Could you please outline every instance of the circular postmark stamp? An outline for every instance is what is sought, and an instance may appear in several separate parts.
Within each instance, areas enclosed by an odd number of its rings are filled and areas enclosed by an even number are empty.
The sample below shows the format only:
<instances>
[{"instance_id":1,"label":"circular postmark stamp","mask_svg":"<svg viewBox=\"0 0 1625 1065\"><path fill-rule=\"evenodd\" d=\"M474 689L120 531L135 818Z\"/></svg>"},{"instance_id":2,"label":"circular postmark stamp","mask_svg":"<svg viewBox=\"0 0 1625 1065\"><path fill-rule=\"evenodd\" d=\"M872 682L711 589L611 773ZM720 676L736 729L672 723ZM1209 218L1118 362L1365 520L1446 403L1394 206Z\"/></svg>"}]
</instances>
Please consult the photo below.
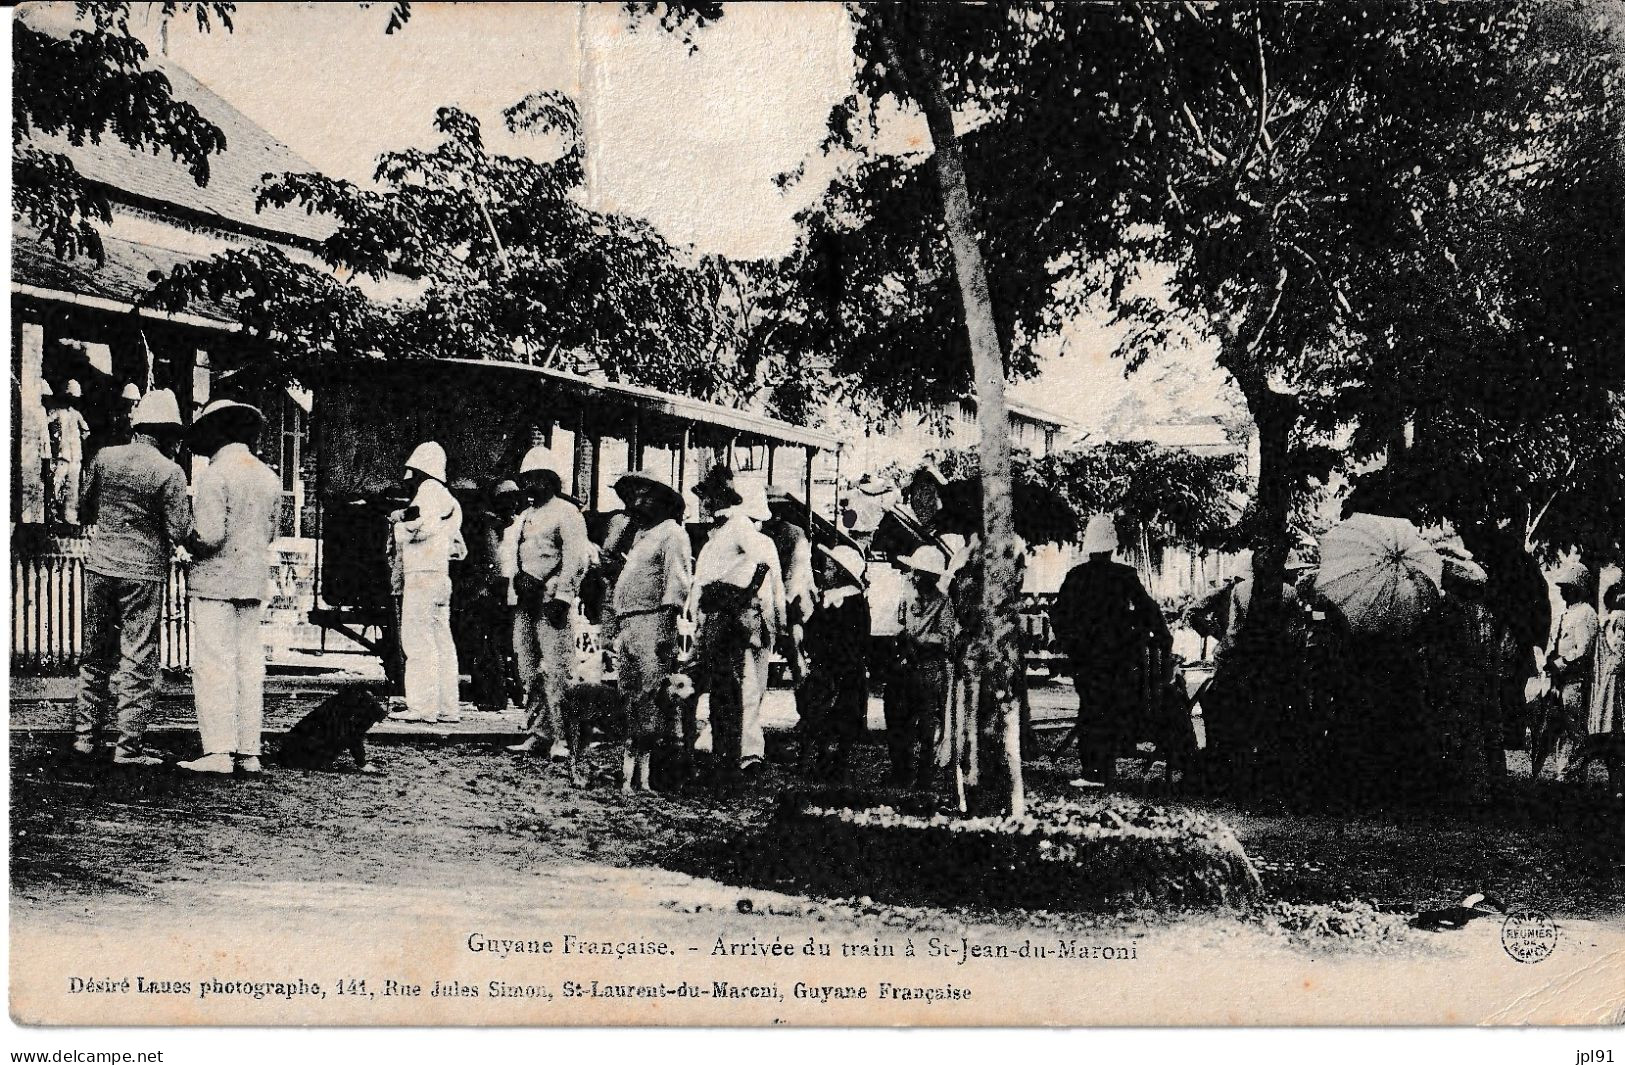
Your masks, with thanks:
<instances>
[{"instance_id":1,"label":"circular postmark stamp","mask_svg":"<svg viewBox=\"0 0 1625 1065\"><path fill-rule=\"evenodd\" d=\"M1543 911L1535 909L1522 909L1510 912L1504 920L1501 932L1501 943L1507 955L1517 962L1529 964L1540 962L1551 956L1556 949L1558 941L1558 929L1551 917Z\"/></svg>"}]
</instances>

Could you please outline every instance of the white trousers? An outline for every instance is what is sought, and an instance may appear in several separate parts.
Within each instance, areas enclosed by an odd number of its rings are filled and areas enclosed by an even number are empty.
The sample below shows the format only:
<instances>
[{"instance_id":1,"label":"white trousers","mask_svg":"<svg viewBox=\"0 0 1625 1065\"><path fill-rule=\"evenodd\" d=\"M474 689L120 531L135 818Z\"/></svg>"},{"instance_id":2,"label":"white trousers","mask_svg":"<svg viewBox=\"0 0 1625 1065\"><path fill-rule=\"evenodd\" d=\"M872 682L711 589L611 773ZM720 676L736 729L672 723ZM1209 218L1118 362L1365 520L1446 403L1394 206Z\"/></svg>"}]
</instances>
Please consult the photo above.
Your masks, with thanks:
<instances>
[{"instance_id":1,"label":"white trousers","mask_svg":"<svg viewBox=\"0 0 1625 1065\"><path fill-rule=\"evenodd\" d=\"M765 739L761 718L761 710L768 688L772 652L771 648L753 648L745 652L742 675L742 705L741 759L745 760L765 758Z\"/></svg>"},{"instance_id":2,"label":"white trousers","mask_svg":"<svg viewBox=\"0 0 1625 1065\"><path fill-rule=\"evenodd\" d=\"M233 754L258 757L261 752L265 655L261 631L264 604L257 600L222 600L193 597L191 603L193 682L199 729L204 755Z\"/></svg>"},{"instance_id":3,"label":"white trousers","mask_svg":"<svg viewBox=\"0 0 1625 1065\"><path fill-rule=\"evenodd\" d=\"M459 710L459 669L450 623L451 580L448 575L407 572L405 576L402 603L401 644L405 659L404 687L408 712L415 716L453 716Z\"/></svg>"}]
</instances>

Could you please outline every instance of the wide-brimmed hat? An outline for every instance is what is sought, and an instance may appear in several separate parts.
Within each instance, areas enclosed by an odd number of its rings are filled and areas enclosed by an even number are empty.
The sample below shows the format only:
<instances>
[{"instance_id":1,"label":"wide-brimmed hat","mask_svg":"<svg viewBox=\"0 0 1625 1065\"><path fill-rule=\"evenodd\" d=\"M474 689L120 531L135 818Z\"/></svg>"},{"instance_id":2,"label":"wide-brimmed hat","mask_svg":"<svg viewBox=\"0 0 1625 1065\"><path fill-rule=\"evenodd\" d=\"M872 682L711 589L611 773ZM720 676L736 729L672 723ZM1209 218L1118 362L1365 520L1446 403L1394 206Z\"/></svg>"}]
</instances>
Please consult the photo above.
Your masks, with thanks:
<instances>
[{"instance_id":1,"label":"wide-brimmed hat","mask_svg":"<svg viewBox=\"0 0 1625 1065\"><path fill-rule=\"evenodd\" d=\"M1576 559L1569 559L1560 566L1552 577L1553 583L1560 587L1566 586L1578 588L1584 588L1589 580L1589 572L1583 563Z\"/></svg>"},{"instance_id":2,"label":"wide-brimmed hat","mask_svg":"<svg viewBox=\"0 0 1625 1065\"><path fill-rule=\"evenodd\" d=\"M911 489L923 479L935 485L939 490L946 487L949 483L946 477L934 463L923 463L913 474L908 481L907 488Z\"/></svg>"},{"instance_id":3,"label":"wide-brimmed hat","mask_svg":"<svg viewBox=\"0 0 1625 1065\"><path fill-rule=\"evenodd\" d=\"M856 584L861 588L865 583L866 565L862 555L857 549L846 545L840 545L830 548L821 546L817 549L832 562Z\"/></svg>"},{"instance_id":4,"label":"wide-brimmed hat","mask_svg":"<svg viewBox=\"0 0 1625 1065\"><path fill-rule=\"evenodd\" d=\"M194 440L219 440L245 442L259 432L264 423L263 412L251 405L231 400L219 399L208 404L194 421L191 434Z\"/></svg>"},{"instance_id":5,"label":"wide-brimmed hat","mask_svg":"<svg viewBox=\"0 0 1625 1065\"><path fill-rule=\"evenodd\" d=\"M130 422L132 428L141 428L150 431L180 432L183 427L175 394L170 389L153 389L145 394L138 402L132 412Z\"/></svg>"},{"instance_id":6,"label":"wide-brimmed hat","mask_svg":"<svg viewBox=\"0 0 1625 1065\"><path fill-rule=\"evenodd\" d=\"M732 470L724 466L716 466L711 468L692 490L695 496L714 512L739 504L743 500L734 486Z\"/></svg>"},{"instance_id":7,"label":"wide-brimmed hat","mask_svg":"<svg viewBox=\"0 0 1625 1065\"><path fill-rule=\"evenodd\" d=\"M939 548L929 545L924 545L914 550L910 555L898 559L896 564L905 569L938 577L946 573L947 559Z\"/></svg>"},{"instance_id":8,"label":"wide-brimmed hat","mask_svg":"<svg viewBox=\"0 0 1625 1065\"><path fill-rule=\"evenodd\" d=\"M742 516L759 521L766 521L773 517L766 489L761 484L752 483L735 490L740 500L733 505L716 511L717 517L728 517Z\"/></svg>"},{"instance_id":9,"label":"wide-brimmed hat","mask_svg":"<svg viewBox=\"0 0 1625 1065\"><path fill-rule=\"evenodd\" d=\"M654 489L661 500L673 508L679 516L685 505L680 493L668 483L666 479L652 469L646 468L627 472L616 480L613 488L626 501L625 488L632 485L640 485Z\"/></svg>"},{"instance_id":10,"label":"wide-brimmed hat","mask_svg":"<svg viewBox=\"0 0 1625 1065\"><path fill-rule=\"evenodd\" d=\"M500 498L504 496L522 494L523 491L515 481L505 479L494 486L493 493L493 497Z\"/></svg>"},{"instance_id":11,"label":"wide-brimmed hat","mask_svg":"<svg viewBox=\"0 0 1625 1065\"><path fill-rule=\"evenodd\" d=\"M1114 553L1119 547L1114 518L1109 514L1096 514L1089 519L1081 547L1083 554Z\"/></svg>"},{"instance_id":12,"label":"wide-brimmed hat","mask_svg":"<svg viewBox=\"0 0 1625 1065\"><path fill-rule=\"evenodd\" d=\"M1319 564L1305 549L1300 547L1292 550L1285 561L1284 568L1287 572L1300 572L1317 569Z\"/></svg>"}]
</instances>

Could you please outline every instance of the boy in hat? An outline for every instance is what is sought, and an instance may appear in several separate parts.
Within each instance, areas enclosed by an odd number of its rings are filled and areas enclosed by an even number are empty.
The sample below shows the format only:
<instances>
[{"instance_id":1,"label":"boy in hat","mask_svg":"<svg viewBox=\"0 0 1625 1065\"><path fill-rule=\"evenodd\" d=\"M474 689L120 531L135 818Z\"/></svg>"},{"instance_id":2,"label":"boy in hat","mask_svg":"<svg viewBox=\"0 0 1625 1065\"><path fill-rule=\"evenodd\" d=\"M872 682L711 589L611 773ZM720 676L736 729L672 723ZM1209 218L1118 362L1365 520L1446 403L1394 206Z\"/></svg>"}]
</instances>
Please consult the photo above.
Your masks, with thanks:
<instances>
[{"instance_id":1,"label":"boy in hat","mask_svg":"<svg viewBox=\"0 0 1625 1065\"><path fill-rule=\"evenodd\" d=\"M560 711L561 701L572 678L575 661L575 612L581 581L588 568L591 547L581 510L562 496L562 478L552 465L551 452L544 446L535 446L523 458L518 476L531 505L519 515L513 586L515 598L513 636L515 653L529 713L526 738L508 749L517 753L530 753L549 737L552 758L568 757Z\"/></svg>"},{"instance_id":2,"label":"boy in hat","mask_svg":"<svg viewBox=\"0 0 1625 1065\"><path fill-rule=\"evenodd\" d=\"M102 449L92 461L86 475L80 514L94 528L84 566L84 650L75 720L75 751L93 755L111 703L116 703L119 736L113 757L117 765L156 766L163 760L144 751L141 741L156 698L159 669L159 625L173 547L186 541L192 532L192 511L183 471L172 459L183 430L175 395L167 389L156 389L145 395L132 414L132 442Z\"/></svg>"},{"instance_id":3,"label":"boy in hat","mask_svg":"<svg viewBox=\"0 0 1625 1065\"><path fill-rule=\"evenodd\" d=\"M864 735L867 723L868 684L866 667L871 625L869 606L865 596L865 564L860 551L845 545L818 549L820 600L805 627L805 645L808 658L807 680L796 696L803 734L800 760L803 773L810 774L826 771L840 781L848 777L851 746ZM829 743L834 742L833 758L827 760Z\"/></svg>"},{"instance_id":4,"label":"boy in hat","mask_svg":"<svg viewBox=\"0 0 1625 1065\"><path fill-rule=\"evenodd\" d=\"M940 549L926 544L896 563L909 574L911 589L898 606L899 633L897 658L885 692L885 711L892 783L926 788L931 785L936 732L946 710L950 679L949 650L955 639L957 627L951 604L942 584L948 561Z\"/></svg>"},{"instance_id":5,"label":"boy in hat","mask_svg":"<svg viewBox=\"0 0 1625 1065\"><path fill-rule=\"evenodd\" d=\"M193 643L194 691L203 757L178 764L184 769L205 773L260 772L265 657L261 625L269 580L268 553L275 534L281 498L280 478L250 451L264 422L260 410L245 404L219 399L206 407L193 426L192 451L210 457L195 486L195 528L186 545L193 558L189 584Z\"/></svg>"}]
</instances>

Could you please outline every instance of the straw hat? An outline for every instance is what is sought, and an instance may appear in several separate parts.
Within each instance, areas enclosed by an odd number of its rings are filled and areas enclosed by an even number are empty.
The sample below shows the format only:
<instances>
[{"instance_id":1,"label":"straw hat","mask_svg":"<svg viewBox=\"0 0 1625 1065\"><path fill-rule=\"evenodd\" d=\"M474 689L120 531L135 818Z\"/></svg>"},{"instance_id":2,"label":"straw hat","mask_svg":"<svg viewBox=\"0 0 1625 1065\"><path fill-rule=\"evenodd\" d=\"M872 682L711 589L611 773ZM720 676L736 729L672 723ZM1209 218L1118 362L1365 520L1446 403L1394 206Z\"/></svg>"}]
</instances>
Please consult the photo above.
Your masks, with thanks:
<instances>
[{"instance_id":1,"label":"straw hat","mask_svg":"<svg viewBox=\"0 0 1625 1065\"><path fill-rule=\"evenodd\" d=\"M948 484L947 478L935 464L927 462L920 466L911 477L908 486L911 490L922 479L934 484L938 489L945 488Z\"/></svg>"},{"instance_id":2,"label":"straw hat","mask_svg":"<svg viewBox=\"0 0 1625 1065\"><path fill-rule=\"evenodd\" d=\"M211 439L232 442L244 442L258 433L264 422L263 414L258 408L241 402L222 399L209 403L194 421L191 433L194 440Z\"/></svg>"},{"instance_id":3,"label":"straw hat","mask_svg":"<svg viewBox=\"0 0 1625 1065\"><path fill-rule=\"evenodd\" d=\"M712 511L716 512L731 506L737 505L743 500L733 486L733 471L724 466L713 466L693 488L694 495Z\"/></svg>"},{"instance_id":4,"label":"straw hat","mask_svg":"<svg viewBox=\"0 0 1625 1065\"><path fill-rule=\"evenodd\" d=\"M1115 553L1119 545L1113 516L1109 514L1096 514L1089 519L1081 547L1082 552L1086 554Z\"/></svg>"},{"instance_id":5,"label":"straw hat","mask_svg":"<svg viewBox=\"0 0 1625 1065\"><path fill-rule=\"evenodd\" d=\"M1561 565L1553 576L1553 583L1560 587L1567 586L1578 588L1583 588L1589 580L1589 572L1583 563L1576 559L1570 559Z\"/></svg>"},{"instance_id":6,"label":"straw hat","mask_svg":"<svg viewBox=\"0 0 1625 1065\"><path fill-rule=\"evenodd\" d=\"M668 483L666 479L651 469L645 468L640 470L628 472L617 479L613 487L625 502L626 498L625 489L632 485L641 485L654 489L663 502L674 508L678 516L683 512L684 504L681 494Z\"/></svg>"},{"instance_id":7,"label":"straw hat","mask_svg":"<svg viewBox=\"0 0 1625 1065\"><path fill-rule=\"evenodd\" d=\"M946 560L941 550L928 544L918 548L908 556L898 559L898 566L912 571L940 577L946 572Z\"/></svg>"},{"instance_id":8,"label":"straw hat","mask_svg":"<svg viewBox=\"0 0 1625 1065\"><path fill-rule=\"evenodd\" d=\"M742 516L759 521L765 521L773 517L767 493L762 485L751 483L735 489L741 500L732 506L717 511L717 516L727 518Z\"/></svg>"},{"instance_id":9,"label":"straw hat","mask_svg":"<svg viewBox=\"0 0 1625 1065\"><path fill-rule=\"evenodd\" d=\"M861 588L865 582L866 564L861 553L855 548L845 545L839 545L833 548L821 547L817 548Z\"/></svg>"}]
</instances>

